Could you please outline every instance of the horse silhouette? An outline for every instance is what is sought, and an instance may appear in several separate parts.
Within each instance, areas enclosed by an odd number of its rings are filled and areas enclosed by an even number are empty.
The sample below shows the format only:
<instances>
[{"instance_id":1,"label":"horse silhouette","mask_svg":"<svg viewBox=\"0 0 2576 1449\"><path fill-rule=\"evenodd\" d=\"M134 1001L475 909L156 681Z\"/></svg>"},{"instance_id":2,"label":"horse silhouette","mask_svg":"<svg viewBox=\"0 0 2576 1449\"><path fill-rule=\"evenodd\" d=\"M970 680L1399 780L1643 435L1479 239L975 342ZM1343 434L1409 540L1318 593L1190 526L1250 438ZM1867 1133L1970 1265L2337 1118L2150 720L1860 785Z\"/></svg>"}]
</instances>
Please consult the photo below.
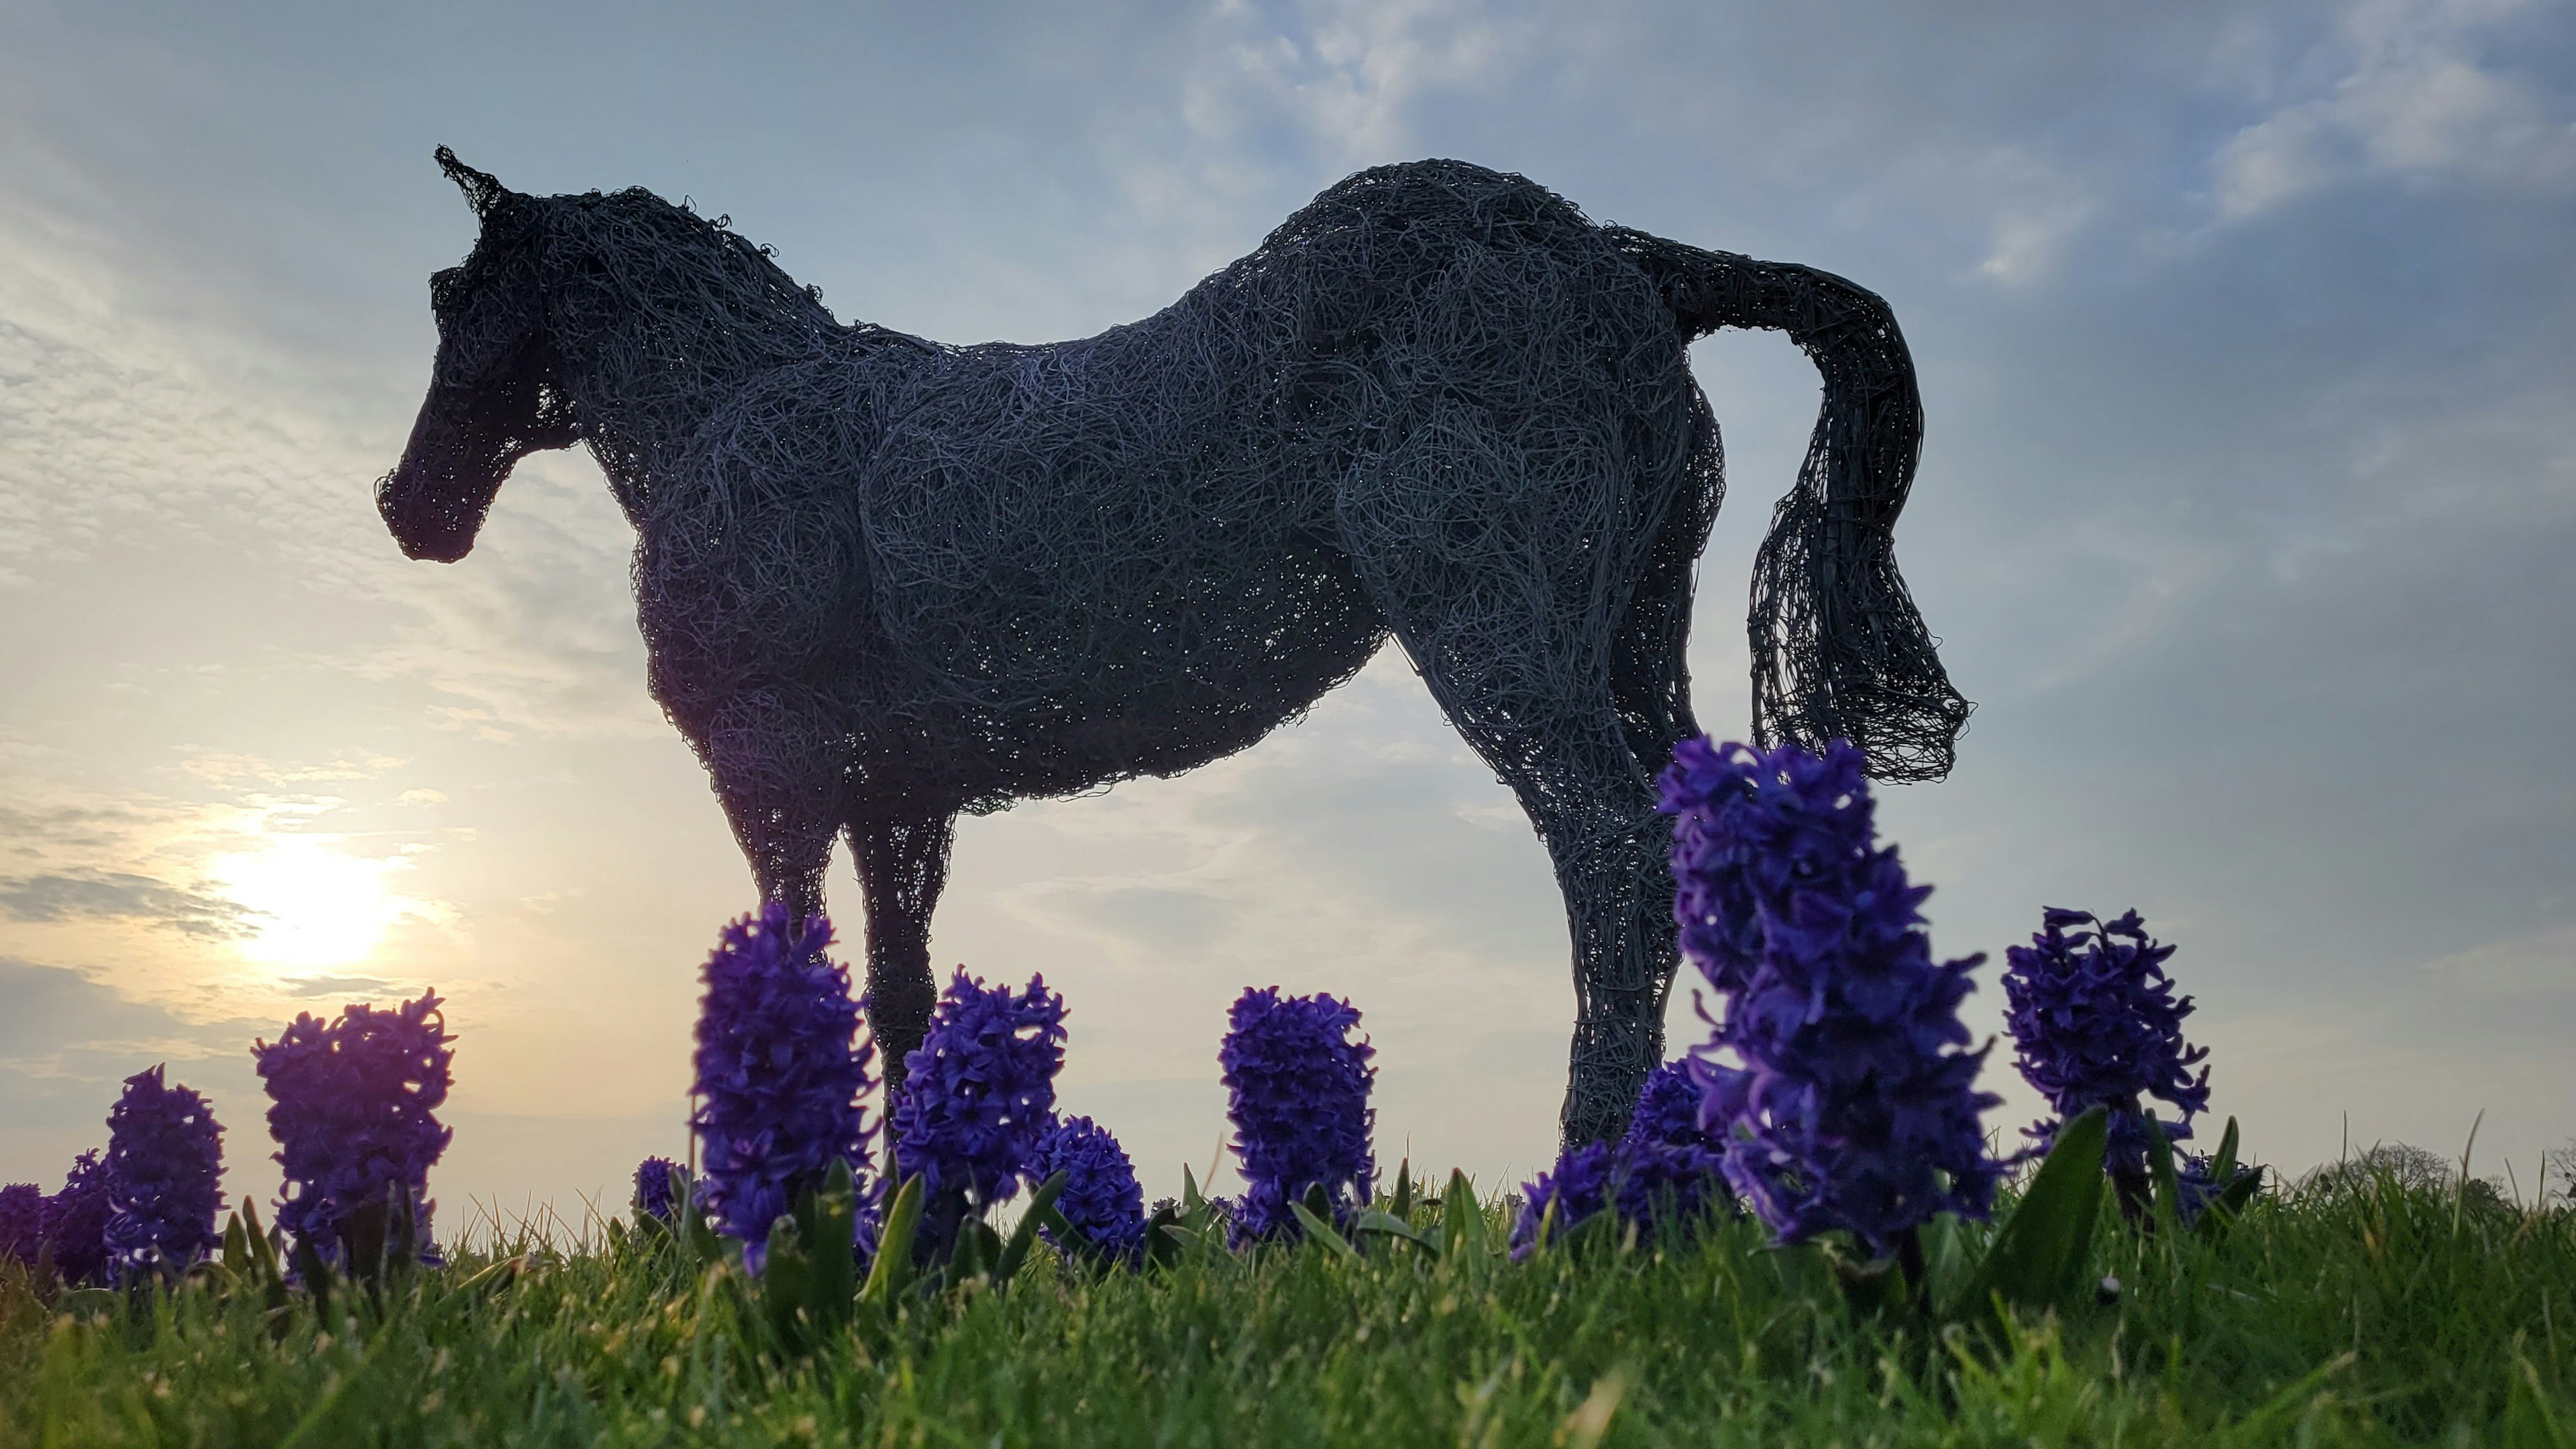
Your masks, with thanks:
<instances>
[{"instance_id":1,"label":"horse silhouette","mask_svg":"<svg viewBox=\"0 0 2576 1449\"><path fill-rule=\"evenodd\" d=\"M1245 256L1148 319L1062 344L949 346L835 318L759 246L645 190L530 197L438 151L482 225L470 257L431 279L440 340L431 387L400 463L378 485L379 511L409 557L462 559L514 461L531 451L587 444L638 534L633 573L652 693L703 761L763 894L813 912L835 835L847 833L865 893L868 1014L895 1084L934 1004L927 941L956 815L1187 769L1251 745L1397 640L1453 725L1517 796L1550 854L1569 918L1577 1008L1562 1129L1570 1142L1616 1135L1663 1048L1662 1012L1678 958L1653 778L1694 724L1683 657L1695 567L1724 491L1719 432L1687 368L1686 344L1722 326L1786 329L1823 371L1826 397L1804 468L1758 556L1751 617L1757 737L1862 744L1881 778L1938 778L1967 714L1894 567L1890 532L1913 476L1922 419L1909 356L1886 304L1844 279L1600 225L1530 180L1448 160L1376 167L1328 189Z\"/></svg>"}]
</instances>

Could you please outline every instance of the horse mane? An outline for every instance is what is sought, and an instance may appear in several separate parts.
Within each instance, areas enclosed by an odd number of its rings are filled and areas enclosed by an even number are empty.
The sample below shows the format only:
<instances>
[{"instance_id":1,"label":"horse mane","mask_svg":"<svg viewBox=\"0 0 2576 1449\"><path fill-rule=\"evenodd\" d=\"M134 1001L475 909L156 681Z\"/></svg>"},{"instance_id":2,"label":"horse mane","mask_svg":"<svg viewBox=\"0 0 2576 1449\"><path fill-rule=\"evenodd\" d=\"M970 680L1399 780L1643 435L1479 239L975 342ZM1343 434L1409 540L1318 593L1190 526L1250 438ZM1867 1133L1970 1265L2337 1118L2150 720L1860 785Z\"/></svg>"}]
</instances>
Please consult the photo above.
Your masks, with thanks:
<instances>
[{"instance_id":1,"label":"horse mane","mask_svg":"<svg viewBox=\"0 0 2576 1449\"><path fill-rule=\"evenodd\" d=\"M683 299L714 304L693 310L664 306L652 310L661 324L713 324L772 345L788 340L820 342L844 329L822 302L820 288L798 283L774 261L774 250L732 230L730 216L709 219L640 187L604 193L596 191L543 198L539 230L561 281L563 269L595 260L627 280L620 290L628 300L663 301ZM578 314L549 316L557 328L587 321ZM723 347L722 339L711 330L691 340ZM672 273L684 273L690 287L673 286ZM653 277L652 285L636 285L644 277Z\"/></svg>"}]
</instances>

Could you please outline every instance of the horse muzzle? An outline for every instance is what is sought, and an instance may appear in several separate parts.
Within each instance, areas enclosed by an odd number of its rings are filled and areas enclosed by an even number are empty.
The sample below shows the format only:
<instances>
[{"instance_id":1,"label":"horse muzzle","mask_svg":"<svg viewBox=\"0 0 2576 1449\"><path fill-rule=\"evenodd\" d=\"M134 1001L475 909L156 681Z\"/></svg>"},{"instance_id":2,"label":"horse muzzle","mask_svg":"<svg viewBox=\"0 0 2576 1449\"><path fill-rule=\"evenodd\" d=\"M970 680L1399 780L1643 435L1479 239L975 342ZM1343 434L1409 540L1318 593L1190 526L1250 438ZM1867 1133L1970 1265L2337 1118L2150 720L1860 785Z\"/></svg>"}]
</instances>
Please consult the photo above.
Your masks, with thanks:
<instances>
[{"instance_id":1,"label":"horse muzzle","mask_svg":"<svg viewBox=\"0 0 2576 1449\"><path fill-rule=\"evenodd\" d=\"M451 563L463 559L471 550L485 512L498 485L477 490L450 480L439 480L407 458L376 484L379 512L404 555L410 559Z\"/></svg>"}]
</instances>

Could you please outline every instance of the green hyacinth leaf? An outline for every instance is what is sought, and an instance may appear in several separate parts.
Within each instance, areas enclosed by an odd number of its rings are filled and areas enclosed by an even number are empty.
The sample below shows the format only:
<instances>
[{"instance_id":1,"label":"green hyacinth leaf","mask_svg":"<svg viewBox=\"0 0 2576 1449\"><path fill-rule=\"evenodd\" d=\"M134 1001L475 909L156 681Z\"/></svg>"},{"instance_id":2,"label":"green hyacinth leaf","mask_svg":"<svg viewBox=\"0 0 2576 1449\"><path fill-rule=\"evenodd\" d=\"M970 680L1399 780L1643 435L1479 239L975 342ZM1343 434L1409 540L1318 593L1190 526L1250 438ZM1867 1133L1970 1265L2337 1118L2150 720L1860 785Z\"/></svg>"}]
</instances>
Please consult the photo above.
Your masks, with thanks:
<instances>
[{"instance_id":1,"label":"green hyacinth leaf","mask_svg":"<svg viewBox=\"0 0 2576 1449\"><path fill-rule=\"evenodd\" d=\"M1487 1252L1485 1219L1482 1207L1470 1183L1460 1171L1453 1169L1442 1202L1442 1241L1444 1257L1454 1260L1482 1256Z\"/></svg>"},{"instance_id":2,"label":"green hyacinth leaf","mask_svg":"<svg viewBox=\"0 0 2576 1449\"><path fill-rule=\"evenodd\" d=\"M1148 1218L1143 1239L1144 1263L1149 1267L1165 1266L1176 1261L1188 1230L1178 1227L1179 1213L1175 1207L1167 1205L1159 1208Z\"/></svg>"},{"instance_id":3,"label":"green hyacinth leaf","mask_svg":"<svg viewBox=\"0 0 2576 1449\"><path fill-rule=\"evenodd\" d=\"M922 1208L924 1187L918 1175L905 1178L898 1187L879 1237L876 1255L860 1295L861 1301L889 1310L909 1291L914 1277L913 1250Z\"/></svg>"},{"instance_id":4,"label":"green hyacinth leaf","mask_svg":"<svg viewBox=\"0 0 2576 1449\"><path fill-rule=\"evenodd\" d=\"M1007 1243L1003 1245L993 1268L993 1281L997 1287L1007 1284L1025 1263L1037 1238L1038 1230L1052 1217L1060 1223L1062 1218L1054 1214L1054 1205L1068 1182L1068 1172L1059 1168L1038 1187L1032 1197L1030 1208L1023 1215Z\"/></svg>"},{"instance_id":5,"label":"green hyacinth leaf","mask_svg":"<svg viewBox=\"0 0 2576 1449\"><path fill-rule=\"evenodd\" d=\"M776 1217L770 1226L762 1269L756 1281L762 1315L778 1348L786 1354L802 1354L810 1345L811 1316L806 1307L813 1274L793 1212Z\"/></svg>"},{"instance_id":6,"label":"green hyacinth leaf","mask_svg":"<svg viewBox=\"0 0 2576 1449\"><path fill-rule=\"evenodd\" d=\"M1441 1252L1441 1245L1432 1235L1414 1226L1400 1217L1387 1212L1371 1211L1360 1215L1353 1224L1354 1235L1379 1235L1400 1239L1436 1256Z\"/></svg>"},{"instance_id":7,"label":"green hyacinth leaf","mask_svg":"<svg viewBox=\"0 0 2576 1449\"><path fill-rule=\"evenodd\" d=\"M2172 1143L2151 1109L2141 1112L2148 1143L2147 1152L2155 1199L2153 1211L2155 1231L2169 1238L2180 1231L2180 1185Z\"/></svg>"},{"instance_id":8,"label":"green hyacinth leaf","mask_svg":"<svg viewBox=\"0 0 2576 1449\"><path fill-rule=\"evenodd\" d=\"M1308 1238L1337 1255L1357 1259L1359 1251L1325 1219L1316 1213L1304 1203L1292 1201L1287 1205Z\"/></svg>"},{"instance_id":9,"label":"green hyacinth leaf","mask_svg":"<svg viewBox=\"0 0 2576 1449\"><path fill-rule=\"evenodd\" d=\"M810 1267L806 1304L819 1332L829 1333L846 1323L855 1301L857 1282L855 1245L856 1177L846 1160L836 1158L821 1188L799 1204L805 1251Z\"/></svg>"},{"instance_id":10,"label":"green hyacinth leaf","mask_svg":"<svg viewBox=\"0 0 2576 1449\"><path fill-rule=\"evenodd\" d=\"M2080 1287L2100 1209L2104 1185L2103 1161L2107 1138L2107 1111L2097 1105L2066 1124L2014 1212L2002 1225L1958 1301L1951 1305L1951 1316L1987 1315L1996 1299L2013 1306L2044 1307L2071 1302Z\"/></svg>"}]
</instances>

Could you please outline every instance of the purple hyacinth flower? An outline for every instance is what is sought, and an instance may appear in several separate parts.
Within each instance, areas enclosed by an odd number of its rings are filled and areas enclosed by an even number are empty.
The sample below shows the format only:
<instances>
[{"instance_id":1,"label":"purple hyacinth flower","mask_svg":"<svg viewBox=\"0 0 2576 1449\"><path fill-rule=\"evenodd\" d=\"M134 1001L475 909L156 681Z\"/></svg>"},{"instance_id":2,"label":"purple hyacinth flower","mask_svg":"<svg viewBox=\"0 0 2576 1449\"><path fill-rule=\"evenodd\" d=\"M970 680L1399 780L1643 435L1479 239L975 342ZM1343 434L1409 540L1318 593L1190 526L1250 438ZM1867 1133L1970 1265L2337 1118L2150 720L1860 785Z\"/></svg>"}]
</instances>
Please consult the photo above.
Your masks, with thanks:
<instances>
[{"instance_id":1,"label":"purple hyacinth flower","mask_svg":"<svg viewBox=\"0 0 2576 1449\"><path fill-rule=\"evenodd\" d=\"M1369 1202L1372 1189L1372 1048L1365 1038L1350 1039L1361 1014L1347 1002L1327 995L1283 997L1276 988L1247 989L1233 1005L1219 1057L1236 1135L1231 1144L1248 1187L1235 1207L1231 1232L1237 1242L1299 1235L1289 1203L1303 1201L1310 1189L1321 1185L1337 1220L1348 1220Z\"/></svg>"},{"instance_id":2,"label":"purple hyacinth flower","mask_svg":"<svg viewBox=\"0 0 2576 1449\"><path fill-rule=\"evenodd\" d=\"M1982 1218L2004 1167L1986 1153L1978 1114L2000 1099L1974 1089L1983 1051L1969 1051L1958 1009L1980 956L1936 964L1919 909L1930 888L1910 885L1894 848L1878 848L1863 752L1838 740L1820 758L1792 745L1766 752L1700 738L1683 741L1660 781L1660 809L1677 817L1671 860L1681 947L1718 994L1711 1040L1691 1053L1705 1126L1719 1134L1727 1178L1785 1243L1845 1229L1877 1255L1904 1249L1919 1225L1941 1210Z\"/></svg>"},{"instance_id":3,"label":"purple hyacinth flower","mask_svg":"<svg viewBox=\"0 0 2576 1449\"><path fill-rule=\"evenodd\" d=\"M845 1161L863 1185L873 1165L874 1126L859 1101L873 1086L874 1045L859 1035L860 1004L851 997L848 970L827 957L833 929L821 914L793 923L784 904L772 903L727 925L708 963L694 1060L700 1107L691 1120L703 1143L703 1201L723 1232L741 1241L747 1268L760 1272L771 1225L803 1193L821 1188L835 1160Z\"/></svg>"},{"instance_id":4,"label":"purple hyacinth flower","mask_svg":"<svg viewBox=\"0 0 2576 1449\"><path fill-rule=\"evenodd\" d=\"M0 1260L12 1260L30 1268L34 1265L43 1249L48 1217L46 1196L34 1182L0 1186Z\"/></svg>"},{"instance_id":5,"label":"purple hyacinth flower","mask_svg":"<svg viewBox=\"0 0 2576 1449\"><path fill-rule=\"evenodd\" d=\"M667 1222L674 1221L680 1205L689 1201L693 1185L687 1170L683 1165L666 1158L649 1156L638 1165L633 1178L632 1206L640 1217L647 1216Z\"/></svg>"},{"instance_id":6,"label":"purple hyacinth flower","mask_svg":"<svg viewBox=\"0 0 2576 1449\"><path fill-rule=\"evenodd\" d=\"M221 1129L200 1092L165 1082L163 1065L130 1076L108 1119L110 1138L106 1159L108 1218L103 1234L112 1272L119 1280L180 1272L217 1245L216 1220L220 1208Z\"/></svg>"},{"instance_id":7,"label":"purple hyacinth flower","mask_svg":"<svg viewBox=\"0 0 2576 1449\"><path fill-rule=\"evenodd\" d=\"M2062 1122L2097 1104L2109 1109L2106 1168L2114 1177L2143 1178L2149 1144L2141 1100L2151 1095L2173 1105L2182 1117L2162 1127L2171 1141L2190 1138L2190 1119L2208 1105L2207 1067L2195 1077L2190 1070L2209 1054L2185 1042L2181 1020L2194 1010L2191 997L2178 998L2163 965L2175 948L2152 940L2134 909L2107 924L2088 912L2048 908L2030 945L2009 947L2004 982L2018 1069L2059 1115L2027 1130L2044 1148Z\"/></svg>"},{"instance_id":8,"label":"purple hyacinth flower","mask_svg":"<svg viewBox=\"0 0 2576 1449\"><path fill-rule=\"evenodd\" d=\"M390 1009L352 1003L330 1022L301 1013L275 1043L256 1041L252 1052L272 1104L266 1116L285 1177L285 1194L276 1204L275 1224L329 1265L343 1265L343 1230L351 1215L366 1205L407 1204L423 1261L436 1261L425 1178L453 1136L435 1115L451 1088L453 1049L435 991Z\"/></svg>"},{"instance_id":9,"label":"purple hyacinth flower","mask_svg":"<svg viewBox=\"0 0 2576 1449\"><path fill-rule=\"evenodd\" d=\"M105 1235L110 1214L107 1168L99 1150L81 1152L67 1176L64 1187L47 1200L45 1230L56 1271L66 1284L100 1281L109 1263Z\"/></svg>"},{"instance_id":10,"label":"purple hyacinth flower","mask_svg":"<svg viewBox=\"0 0 2576 1449\"><path fill-rule=\"evenodd\" d=\"M1130 1159L1113 1135L1086 1116L1064 1118L1039 1138L1027 1176L1032 1183L1040 1183L1058 1171L1066 1173L1066 1182L1055 1207L1073 1231L1074 1241L1060 1242L1051 1227L1041 1232L1061 1250L1078 1252L1107 1261L1131 1261L1141 1253L1146 1225L1141 1189Z\"/></svg>"},{"instance_id":11,"label":"purple hyacinth flower","mask_svg":"<svg viewBox=\"0 0 2576 1449\"><path fill-rule=\"evenodd\" d=\"M1065 1002L1036 976L1016 995L1006 984L987 988L959 968L938 1003L922 1044L907 1056L904 1090L891 1118L892 1156L900 1176L923 1179L923 1204L916 1244L925 1260L940 1261L952 1251L962 1221L1014 1196L1054 1115L1055 1077L1063 1062Z\"/></svg>"}]
</instances>

